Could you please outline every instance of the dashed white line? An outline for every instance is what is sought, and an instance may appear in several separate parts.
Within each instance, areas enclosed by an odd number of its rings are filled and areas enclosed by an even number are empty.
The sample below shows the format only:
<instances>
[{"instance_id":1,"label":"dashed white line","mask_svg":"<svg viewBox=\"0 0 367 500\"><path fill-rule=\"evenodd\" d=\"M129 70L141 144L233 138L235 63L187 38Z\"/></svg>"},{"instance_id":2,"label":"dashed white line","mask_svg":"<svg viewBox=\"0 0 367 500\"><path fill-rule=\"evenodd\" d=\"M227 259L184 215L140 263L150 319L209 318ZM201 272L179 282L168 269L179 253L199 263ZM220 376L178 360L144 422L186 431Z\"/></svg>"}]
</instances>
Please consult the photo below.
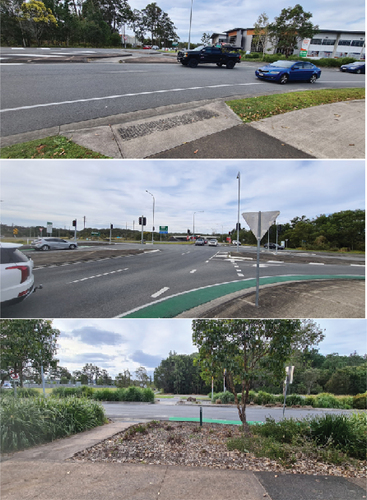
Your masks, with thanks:
<instances>
[{"instance_id":1,"label":"dashed white line","mask_svg":"<svg viewBox=\"0 0 367 500\"><path fill-rule=\"evenodd\" d=\"M169 290L169 287L165 287L155 293L151 295L152 298L156 298L164 293L168 290Z\"/></svg>"},{"instance_id":2,"label":"dashed white line","mask_svg":"<svg viewBox=\"0 0 367 500\"><path fill-rule=\"evenodd\" d=\"M193 90L200 89L204 89L226 87L232 87L243 86L256 85L263 84L260 82L253 82L249 83L225 84L208 86L196 87L180 88L161 90L140 92L138 93L131 93L114 95L102 97L98 97L83 99L72 100L57 102L45 103L26 106L12 108L8 108L0 110L0 114L1 113L24 110L31 109L35 109L44 107L48 107L59 106L67 104L83 103L97 101L116 99L127 97L134 97L144 95L152 95L162 93L180 92Z\"/></svg>"},{"instance_id":3,"label":"dashed white line","mask_svg":"<svg viewBox=\"0 0 367 500\"><path fill-rule=\"evenodd\" d=\"M83 278L77 280L73 280L73 281L68 283L68 284L77 283L92 279L98 278L104 276L121 272L126 271L129 269L127 268L123 268L125 269L120 269L108 272L95 275Z\"/></svg>"},{"instance_id":4,"label":"dashed white line","mask_svg":"<svg viewBox=\"0 0 367 500\"><path fill-rule=\"evenodd\" d=\"M191 274L195 273L197 270L195 269L193 270L191 270L190 273Z\"/></svg>"},{"instance_id":5,"label":"dashed white line","mask_svg":"<svg viewBox=\"0 0 367 500\"><path fill-rule=\"evenodd\" d=\"M309 261L309 265L317 265L321 266L326 265L324 263L310 262Z\"/></svg>"}]
</instances>

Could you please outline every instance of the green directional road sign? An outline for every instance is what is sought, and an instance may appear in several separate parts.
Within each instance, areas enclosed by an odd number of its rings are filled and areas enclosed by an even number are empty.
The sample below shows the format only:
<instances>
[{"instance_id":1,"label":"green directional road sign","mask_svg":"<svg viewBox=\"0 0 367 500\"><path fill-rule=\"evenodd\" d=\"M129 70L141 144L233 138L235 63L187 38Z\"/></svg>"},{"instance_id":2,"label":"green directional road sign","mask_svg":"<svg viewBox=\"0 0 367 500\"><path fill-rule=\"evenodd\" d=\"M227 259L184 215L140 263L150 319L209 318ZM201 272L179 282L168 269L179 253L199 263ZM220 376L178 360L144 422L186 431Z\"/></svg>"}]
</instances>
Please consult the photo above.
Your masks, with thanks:
<instances>
[{"instance_id":1,"label":"green directional road sign","mask_svg":"<svg viewBox=\"0 0 367 500\"><path fill-rule=\"evenodd\" d=\"M160 226L159 229L159 233L162 234L168 234L168 226Z\"/></svg>"}]
</instances>

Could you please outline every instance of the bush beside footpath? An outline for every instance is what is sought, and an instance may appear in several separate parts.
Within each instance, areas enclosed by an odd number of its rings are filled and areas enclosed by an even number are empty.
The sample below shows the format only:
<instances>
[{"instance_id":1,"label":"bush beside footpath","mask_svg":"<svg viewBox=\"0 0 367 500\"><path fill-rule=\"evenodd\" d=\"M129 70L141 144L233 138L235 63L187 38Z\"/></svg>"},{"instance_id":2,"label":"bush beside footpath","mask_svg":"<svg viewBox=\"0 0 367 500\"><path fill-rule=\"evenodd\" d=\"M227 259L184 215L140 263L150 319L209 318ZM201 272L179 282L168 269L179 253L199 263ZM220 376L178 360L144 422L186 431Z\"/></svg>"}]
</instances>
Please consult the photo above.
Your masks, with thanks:
<instances>
[{"instance_id":1,"label":"bush beside footpath","mask_svg":"<svg viewBox=\"0 0 367 500\"><path fill-rule=\"evenodd\" d=\"M353 409L367 409L367 393L361 394L354 396L338 396L328 393L321 393L317 395L308 395L308 396L293 394L286 396L286 406L311 406L315 408ZM256 392L252 390L249 393L249 403L252 403L260 405L273 404L284 404L284 395L275 395L262 391ZM223 404L234 404L234 395L229 391L218 393L213 394L212 403ZM241 394L237 394L238 399L241 400ZM211 394L207 395L211 398Z\"/></svg>"},{"instance_id":2,"label":"bush beside footpath","mask_svg":"<svg viewBox=\"0 0 367 500\"><path fill-rule=\"evenodd\" d=\"M107 420L102 405L96 401L90 400L85 398L69 397L65 399L47 398L42 397L36 397L23 398L5 397L1 398L0 419L0 441L2 453L12 452L48 442L77 433L105 424Z\"/></svg>"},{"instance_id":3,"label":"bush beside footpath","mask_svg":"<svg viewBox=\"0 0 367 500\"><path fill-rule=\"evenodd\" d=\"M299 61L299 60L311 62L313 64L319 67L332 67L339 68L343 65L358 61L357 59L351 57L335 58L322 58L318 59L312 58L305 58L298 55L293 55L287 58L279 54L265 54L264 57L262 53L253 53L247 54L243 51L241 51L241 61L248 60L257 61L264 64L268 63L272 63L279 60L284 60Z\"/></svg>"},{"instance_id":4,"label":"bush beside footpath","mask_svg":"<svg viewBox=\"0 0 367 500\"><path fill-rule=\"evenodd\" d=\"M142 388L134 386L126 388L108 389L110 388L95 389L88 386L82 386L78 387L60 387L52 390L52 396L62 398L69 396L84 397L100 401L115 401L146 402L154 402L154 392L149 388Z\"/></svg>"}]
</instances>

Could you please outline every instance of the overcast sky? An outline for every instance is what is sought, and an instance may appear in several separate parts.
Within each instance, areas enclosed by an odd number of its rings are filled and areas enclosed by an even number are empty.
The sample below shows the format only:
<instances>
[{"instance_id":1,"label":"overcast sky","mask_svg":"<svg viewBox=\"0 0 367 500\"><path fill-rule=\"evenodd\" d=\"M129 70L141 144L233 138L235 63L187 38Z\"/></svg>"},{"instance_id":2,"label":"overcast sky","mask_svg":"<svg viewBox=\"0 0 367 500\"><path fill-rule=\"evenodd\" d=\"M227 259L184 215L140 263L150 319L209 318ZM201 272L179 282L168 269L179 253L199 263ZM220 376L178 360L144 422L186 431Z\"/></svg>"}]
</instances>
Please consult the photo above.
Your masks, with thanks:
<instances>
[{"instance_id":1,"label":"overcast sky","mask_svg":"<svg viewBox=\"0 0 367 500\"><path fill-rule=\"evenodd\" d=\"M162 359L166 359L170 351L174 351L179 354L190 354L197 351L192 342L191 320L187 319L85 319L53 320L53 326L62 332L58 340L59 349L57 354L60 366L67 367L70 372L82 368L87 363L91 363L107 370L112 377L127 368L133 373L139 366L144 366L151 375ZM315 321L324 330L325 338L318 346L319 352L324 355L334 353L341 355L348 355L355 351L360 355L367 354L366 335L366 319L329 319Z\"/></svg>"},{"instance_id":2,"label":"overcast sky","mask_svg":"<svg viewBox=\"0 0 367 500\"><path fill-rule=\"evenodd\" d=\"M283 8L295 7L297 1L292 2L260 0L254 2L247 0L193 0L193 9L191 33L191 43L199 43L203 33L220 33L236 28L252 28L261 13L265 12L272 23L277 15L278 16ZM353 0L347 5L341 0L324 0L320 2L316 0L302 0L301 4L304 10L313 14L311 21L314 25L318 25L320 29L365 30L365 0ZM157 5L168 14L175 26L181 42L187 42L188 40L191 0L177 0L173 2L169 0L156 0ZM151 3L146 0L130 0L129 4L131 8L141 10Z\"/></svg>"},{"instance_id":3,"label":"overcast sky","mask_svg":"<svg viewBox=\"0 0 367 500\"><path fill-rule=\"evenodd\" d=\"M195 232L204 234L225 233L233 229L237 221L238 171L241 178L241 212L250 212L279 210L278 223L287 223L294 217L304 215L309 218L344 210L365 209L365 170L363 161L324 160L288 161L278 160L177 160L173 162L169 160L94 160L3 160L1 178L2 196L2 223L22 226L43 225L52 222L54 228L60 227L71 228L72 220L77 218L79 230L83 228L83 217L86 216L86 227L103 228L112 223L114 227L138 229L138 218L142 215L147 216L147 230L152 228L153 197L145 191L151 192L155 199L155 227L168 226L168 232L185 232L193 227L193 215L195 211Z\"/></svg>"}]
</instances>

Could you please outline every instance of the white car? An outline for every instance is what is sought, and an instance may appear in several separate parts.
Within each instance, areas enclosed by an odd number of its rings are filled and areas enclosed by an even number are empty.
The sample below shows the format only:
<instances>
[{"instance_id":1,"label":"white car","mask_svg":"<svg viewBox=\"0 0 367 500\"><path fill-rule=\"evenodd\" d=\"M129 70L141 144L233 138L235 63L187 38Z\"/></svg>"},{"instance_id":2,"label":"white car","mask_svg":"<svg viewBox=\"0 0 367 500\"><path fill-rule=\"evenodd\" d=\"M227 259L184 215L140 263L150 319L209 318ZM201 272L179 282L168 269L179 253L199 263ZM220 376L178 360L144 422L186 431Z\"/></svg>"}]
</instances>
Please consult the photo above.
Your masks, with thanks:
<instances>
[{"instance_id":1,"label":"white car","mask_svg":"<svg viewBox=\"0 0 367 500\"><path fill-rule=\"evenodd\" d=\"M34 290L33 261L18 249L23 245L14 243L0 243L1 259L1 305L8 305L22 301L30 295Z\"/></svg>"},{"instance_id":2,"label":"white car","mask_svg":"<svg viewBox=\"0 0 367 500\"><path fill-rule=\"evenodd\" d=\"M238 246L237 245L237 240L233 240L235 241L232 241L232 245ZM241 246L241 242L239 241L238 240L238 245Z\"/></svg>"},{"instance_id":3,"label":"white car","mask_svg":"<svg viewBox=\"0 0 367 500\"><path fill-rule=\"evenodd\" d=\"M41 250L46 251L52 249L52 250L69 249L76 249L78 246L76 240L66 240L61 238L51 237L46 237L42 238L38 238L31 242L31 247L37 250Z\"/></svg>"},{"instance_id":4,"label":"white car","mask_svg":"<svg viewBox=\"0 0 367 500\"><path fill-rule=\"evenodd\" d=\"M208 245L211 246L218 246L218 241L215 239L211 239L210 241L209 239Z\"/></svg>"}]
</instances>

